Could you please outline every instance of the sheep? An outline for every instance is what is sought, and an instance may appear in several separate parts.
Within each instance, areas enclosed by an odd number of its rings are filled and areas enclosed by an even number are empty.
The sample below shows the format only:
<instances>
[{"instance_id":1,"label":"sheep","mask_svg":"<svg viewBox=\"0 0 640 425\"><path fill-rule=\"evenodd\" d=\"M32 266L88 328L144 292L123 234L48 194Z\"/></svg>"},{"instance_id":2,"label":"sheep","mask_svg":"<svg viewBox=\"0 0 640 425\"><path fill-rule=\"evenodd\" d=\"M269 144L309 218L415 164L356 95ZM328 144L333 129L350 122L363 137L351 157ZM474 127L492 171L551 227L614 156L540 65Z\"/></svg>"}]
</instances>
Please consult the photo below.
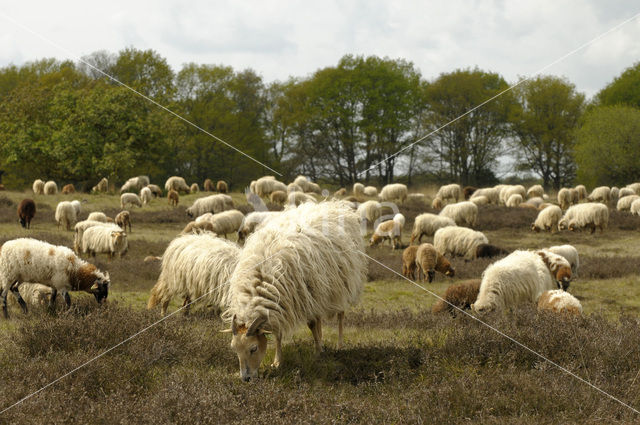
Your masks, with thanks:
<instances>
[{"instance_id":1,"label":"sheep","mask_svg":"<svg viewBox=\"0 0 640 425\"><path fill-rule=\"evenodd\" d=\"M640 195L640 183L633 183L628 185L625 187L629 188L635 192L635 194L636 194Z\"/></svg>"},{"instance_id":2,"label":"sheep","mask_svg":"<svg viewBox=\"0 0 640 425\"><path fill-rule=\"evenodd\" d=\"M436 314L447 311L454 316L458 310L463 310L470 309L472 304L476 301L479 291L481 280L479 279L473 279L461 283L452 285L447 288L442 298L435 303L432 308L432 313Z\"/></svg>"},{"instance_id":3,"label":"sheep","mask_svg":"<svg viewBox=\"0 0 640 425\"><path fill-rule=\"evenodd\" d=\"M192 194L199 192L199 187L197 183L194 183L190 186L189 191Z\"/></svg>"},{"instance_id":4,"label":"sheep","mask_svg":"<svg viewBox=\"0 0 640 425\"><path fill-rule=\"evenodd\" d=\"M462 190L463 196L465 200L469 200L478 188L471 186L465 186Z\"/></svg>"},{"instance_id":5,"label":"sheep","mask_svg":"<svg viewBox=\"0 0 640 425\"><path fill-rule=\"evenodd\" d=\"M401 243L402 228L404 227L405 221L405 217L400 213L394 215L393 219L382 222L376 228L370 240L370 246L374 246L386 240L390 240L392 245L392 249L396 249L400 247Z\"/></svg>"},{"instance_id":6,"label":"sheep","mask_svg":"<svg viewBox=\"0 0 640 425\"><path fill-rule=\"evenodd\" d=\"M151 291L147 306L150 310L159 304L161 308L161 316L165 315L170 302L173 297L178 296L184 300L185 313L188 313L190 304L196 300L205 299L207 306L212 307L218 314L228 306L229 280L236 265L240 254L240 248L232 242L219 239L213 235L205 233L194 235L186 235L178 237L171 242L162 256L161 271L157 281Z\"/></svg>"},{"instance_id":7,"label":"sheep","mask_svg":"<svg viewBox=\"0 0 640 425\"><path fill-rule=\"evenodd\" d=\"M310 202L315 203L317 202L315 198L311 195L301 192L291 192L288 196L287 200L289 205L292 205L297 206L303 203Z\"/></svg>"},{"instance_id":8,"label":"sheep","mask_svg":"<svg viewBox=\"0 0 640 425\"><path fill-rule=\"evenodd\" d=\"M475 191L471 197L471 199L482 196L486 196L489 201L489 203L494 204L499 204L499 191L495 188L480 188Z\"/></svg>"},{"instance_id":9,"label":"sheep","mask_svg":"<svg viewBox=\"0 0 640 425\"><path fill-rule=\"evenodd\" d=\"M484 243L480 243L476 248L476 258L492 258L497 256L506 255L510 253L508 251L500 247L490 244Z\"/></svg>"},{"instance_id":10,"label":"sheep","mask_svg":"<svg viewBox=\"0 0 640 425\"><path fill-rule=\"evenodd\" d=\"M206 220L202 221L191 221L185 226L181 232L181 234L195 233L197 234L205 232L209 232L216 236L213 225L210 221Z\"/></svg>"},{"instance_id":11,"label":"sheep","mask_svg":"<svg viewBox=\"0 0 640 425\"><path fill-rule=\"evenodd\" d=\"M365 186L361 183L355 183L354 182L352 191L354 196L359 197L360 197L364 196L364 192Z\"/></svg>"},{"instance_id":12,"label":"sheep","mask_svg":"<svg viewBox=\"0 0 640 425\"><path fill-rule=\"evenodd\" d=\"M513 195L516 194L520 195L524 199L526 196L526 192L524 186L518 185L508 186L510 185L503 187L499 194L499 199L501 204L506 204L507 200Z\"/></svg>"},{"instance_id":13,"label":"sheep","mask_svg":"<svg viewBox=\"0 0 640 425\"><path fill-rule=\"evenodd\" d=\"M606 186L601 186L596 188L595 188L587 198L591 202L597 202L608 203L610 200L610 188Z\"/></svg>"},{"instance_id":14,"label":"sheep","mask_svg":"<svg viewBox=\"0 0 640 425\"><path fill-rule=\"evenodd\" d=\"M579 255L577 250L574 246L567 244L564 245L548 247L547 250L563 257L569 262L571 269L573 278L577 277L579 266Z\"/></svg>"},{"instance_id":15,"label":"sheep","mask_svg":"<svg viewBox=\"0 0 640 425\"><path fill-rule=\"evenodd\" d=\"M366 186L364 189L364 195L370 197L377 197L378 195L378 191L376 187L372 186Z\"/></svg>"},{"instance_id":16,"label":"sheep","mask_svg":"<svg viewBox=\"0 0 640 425\"><path fill-rule=\"evenodd\" d=\"M148 176L136 176L138 177L133 177L127 180L124 185L120 189L120 193L129 192L127 191L137 192L144 187L149 185L150 181Z\"/></svg>"},{"instance_id":17,"label":"sheep","mask_svg":"<svg viewBox=\"0 0 640 425\"><path fill-rule=\"evenodd\" d=\"M75 188L73 184L68 184L64 186L63 187L61 193L64 194L71 194L76 192Z\"/></svg>"},{"instance_id":18,"label":"sheep","mask_svg":"<svg viewBox=\"0 0 640 425\"><path fill-rule=\"evenodd\" d=\"M217 192L224 194L226 194L228 191L228 186L226 182L222 180L218 180L216 184L216 188Z\"/></svg>"},{"instance_id":19,"label":"sheep","mask_svg":"<svg viewBox=\"0 0 640 425\"><path fill-rule=\"evenodd\" d=\"M531 205L535 207L537 209L544 203L545 203L543 198L539 197L534 197L529 199L523 204Z\"/></svg>"},{"instance_id":20,"label":"sheep","mask_svg":"<svg viewBox=\"0 0 640 425\"><path fill-rule=\"evenodd\" d=\"M516 207L520 205L523 201L523 197L519 194L513 194L507 199L506 204L505 202L506 207Z\"/></svg>"},{"instance_id":21,"label":"sheep","mask_svg":"<svg viewBox=\"0 0 640 425\"><path fill-rule=\"evenodd\" d=\"M557 196L558 203L559 203L562 210L566 210L570 207L573 202L573 200L571 192L566 188L561 188L558 193Z\"/></svg>"},{"instance_id":22,"label":"sheep","mask_svg":"<svg viewBox=\"0 0 640 425\"><path fill-rule=\"evenodd\" d=\"M635 195L630 195L622 197L620 197L616 205L616 209L619 211L626 211L630 210L632 204L638 199L640 199L640 196L633 194Z\"/></svg>"},{"instance_id":23,"label":"sheep","mask_svg":"<svg viewBox=\"0 0 640 425\"><path fill-rule=\"evenodd\" d=\"M237 233L238 238L238 242L242 242L259 227L281 212L275 211L261 211L259 212L252 212L248 214L244 217L243 221Z\"/></svg>"},{"instance_id":24,"label":"sheep","mask_svg":"<svg viewBox=\"0 0 640 425\"><path fill-rule=\"evenodd\" d=\"M618 199L622 199L624 197L628 196L637 195L635 191L633 189L626 187L618 190Z\"/></svg>"},{"instance_id":25,"label":"sheep","mask_svg":"<svg viewBox=\"0 0 640 425\"><path fill-rule=\"evenodd\" d=\"M415 278L415 272L417 268L416 257L419 246L415 245L411 245L404 249L402 256L402 275L412 280L416 279Z\"/></svg>"},{"instance_id":26,"label":"sheep","mask_svg":"<svg viewBox=\"0 0 640 425\"><path fill-rule=\"evenodd\" d=\"M562 211L560 207L555 205L552 205L540 211L536 219L531 226L531 230L537 232L541 230L550 231L554 233L558 231L558 224L562 216Z\"/></svg>"},{"instance_id":27,"label":"sheep","mask_svg":"<svg viewBox=\"0 0 640 425\"><path fill-rule=\"evenodd\" d=\"M58 230L63 223L66 229L67 230L71 230L71 226L75 224L77 219L76 210L71 203L67 201L63 201L57 204L55 215L55 220L57 224Z\"/></svg>"},{"instance_id":28,"label":"sheep","mask_svg":"<svg viewBox=\"0 0 640 425\"><path fill-rule=\"evenodd\" d=\"M538 211L538 210L534 205L524 202L517 206L518 208L534 210L534 211Z\"/></svg>"},{"instance_id":29,"label":"sheep","mask_svg":"<svg viewBox=\"0 0 640 425\"><path fill-rule=\"evenodd\" d=\"M616 203L619 198L620 189L618 187L612 186L610 192L611 201Z\"/></svg>"},{"instance_id":30,"label":"sheep","mask_svg":"<svg viewBox=\"0 0 640 425\"><path fill-rule=\"evenodd\" d=\"M294 183L289 183L291 184L287 185L287 194L289 194L293 192L304 192L302 188L298 185Z\"/></svg>"},{"instance_id":31,"label":"sheep","mask_svg":"<svg viewBox=\"0 0 640 425\"><path fill-rule=\"evenodd\" d=\"M19 294L19 286L24 282L37 282L52 288L52 292L49 305L52 310L55 306L57 292L60 291L68 308L71 304L68 290L82 290L93 294L99 304L107 298L110 281L108 273L103 274L92 264L86 262L76 256L69 248L62 246L57 246L38 240L27 238L6 241L2 246L0 252L0 286L2 290L2 306L4 317L8 318L6 299L10 290L17 298L25 314L27 310L25 302Z\"/></svg>"},{"instance_id":32,"label":"sheep","mask_svg":"<svg viewBox=\"0 0 640 425\"><path fill-rule=\"evenodd\" d=\"M544 194L544 189L541 185L537 184L532 186L527 190L526 195L527 198L539 197L542 198Z\"/></svg>"},{"instance_id":33,"label":"sheep","mask_svg":"<svg viewBox=\"0 0 640 425\"><path fill-rule=\"evenodd\" d=\"M148 187L145 187L140 190L140 198L142 202L143 206L144 205L148 204L151 200L153 195L151 191Z\"/></svg>"},{"instance_id":34,"label":"sheep","mask_svg":"<svg viewBox=\"0 0 640 425\"><path fill-rule=\"evenodd\" d=\"M538 311L547 311L559 314L566 313L576 315L582 315L582 307L580 301L575 297L569 293L561 289L555 289L546 291L540 295L537 306Z\"/></svg>"},{"instance_id":35,"label":"sheep","mask_svg":"<svg viewBox=\"0 0 640 425\"><path fill-rule=\"evenodd\" d=\"M571 202L572 204L576 204L579 203L580 199L580 195L577 189L573 188L569 188L569 191L571 195Z\"/></svg>"},{"instance_id":36,"label":"sheep","mask_svg":"<svg viewBox=\"0 0 640 425\"><path fill-rule=\"evenodd\" d=\"M439 215L453 219L458 226L463 225L467 225L471 227L475 226L477 224L478 208L473 202L467 201L447 205L440 211Z\"/></svg>"},{"instance_id":37,"label":"sheep","mask_svg":"<svg viewBox=\"0 0 640 425\"><path fill-rule=\"evenodd\" d=\"M82 237L81 251L94 257L98 253L106 253L111 260L116 253L120 258L125 255L128 249L127 233L123 230L115 230L110 226L100 225L102 226L93 226L86 229Z\"/></svg>"},{"instance_id":38,"label":"sheep","mask_svg":"<svg viewBox=\"0 0 640 425\"><path fill-rule=\"evenodd\" d=\"M179 203L179 193L172 189L170 190L169 190L167 198L168 200L169 205L176 207Z\"/></svg>"},{"instance_id":39,"label":"sheep","mask_svg":"<svg viewBox=\"0 0 640 425\"><path fill-rule=\"evenodd\" d=\"M347 193L345 188L341 188L334 192L334 196L338 197L342 197L346 196L346 192Z\"/></svg>"},{"instance_id":40,"label":"sheep","mask_svg":"<svg viewBox=\"0 0 640 425\"><path fill-rule=\"evenodd\" d=\"M91 227L96 226L107 226L111 227L115 231L119 231L123 230L114 224L97 221L89 220L85 220L77 223L74 227L74 251L79 254L81 252L83 235L85 230Z\"/></svg>"},{"instance_id":41,"label":"sheep","mask_svg":"<svg viewBox=\"0 0 640 425\"><path fill-rule=\"evenodd\" d=\"M219 235L224 235L225 239L227 234L237 232L243 224L244 216L239 210L229 210L212 215L207 221L211 222L213 227L213 232Z\"/></svg>"},{"instance_id":42,"label":"sheep","mask_svg":"<svg viewBox=\"0 0 640 425\"><path fill-rule=\"evenodd\" d=\"M182 192L189 193L190 189L183 177L176 176L172 176L167 179L165 183L164 187L167 192L173 189L178 192Z\"/></svg>"},{"instance_id":43,"label":"sheep","mask_svg":"<svg viewBox=\"0 0 640 425\"><path fill-rule=\"evenodd\" d=\"M262 177L257 180L255 186L255 192L258 196L263 197L269 196L272 192L277 190L286 191L288 187L283 183L276 180L271 176L265 176L267 177Z\"/></svg>"},{"instance_id":44,"label":"sheep","mask_svg":"<svg viewBox=\"0 0 640 425\"><path fill-rule=\"evenodd\" d=\"M478 231L462 227L457 227L449 226L437 230L434 235L434 242L433 244L438 251L447 257L457 256L461 256L468 260L476 258L478 245L483 244L489 244L488 240L484 234Z\"/></svg>"},{"instance_id":45,"label":"sheep","mask_svg":"<svg viewBox=\"0 0 640 425\"><path fill-rule=\"evenodd\" d=\"M49 304L52 293L52 289L48 286L37 283L32 283L24 282L19 285L19 292L24 301L29 305L36 307L41 306L43 307Z\"/></svg>"},{"instance_id":46,"label":"sheep","mask_svg":"<svg viewBox=\"0 0 640 425\"><path fill-rule=\"evenodd\" d=\"M223 194L217 194L197 199L192 205L191 207L187 208L187 214L191 217L197 217L208 212L215 214L230 209L234 207L232 199L229 195Z\"/></svg>"},{"instance_id":47,"label":"sheep","mask_svg":"<svg viewBox=\"0 0 640 425\"><path fill-rule=\"evenodd\" d=\"M373 225L380 216L382 210L382 206L379 202L372 200L363 203L359 205L357 209L357 213L364 224L366 228L369 222Z\"/></svg>"},{"instance_id":48,"label":"sheep","mask_svg":"<svg viewBox=\"0 0 640 425\"><path fill-rule=\"evenodd\" d=\"M32 189L35 195L43 195L44 193L44 187L45 183L41 179L37 179L33 182Z\"/></svg>"},{"instance_id":49,"label":"sheep","mask_svg":"<svg viewBox=\"0 0 640 425\"><path fill-rule=\"evenodd\" d=\"M125 208L127 204L136 205L134 206L142 207L142 202L140 198L137 194L133 193L123 193L120 198L120 203L121 209Z\"/></svg>"},{"instance_id":50,"label":"sheep","mask_svg":"<svg viewBox=\"0 0 640 425\"><path fill-rule=\"evenodd\" d=\"M150 184L146 186L151 192L154 198L155 197L161 197L163 196L163 192L161 188L158 186L154 184Z\"/></svg>"},{"instance_id":51,"label":"sheep","mask_svg":"<svg viewBox=\"0 0 640 425\"><path fill-rule=\"evenodd\" d=\"M239 358L241 378L245 381L255 378L266 351L266 331L274 335L276 349L273 366L278 367L282 360L281 340L301 324L308 324L313 334L317 352L322 348L322 320L338 314L338 349L342 346L344 312L359 301L363 290L368 261L364 254L363 240L360 236L358 215L344 202L324 202L317 204L305 203L296 208L288 208L248 237L230 281L229 306L222 318L231 323L232 347Z\"/></svg>"},{"instance_id":52,"label":"sheep","mask_svg":"<svg viewBox=\"0 0 640 425\"><path fill-rule=\"evenodd\" d=\"M82 211L81 202L77 200L72 200L74 201L70 201L71 205L72 205L76 212L76 217L79 217Z\"/></svg>"},{"instance_id":53,"label":"sheep","mask_svg":"<svg viewBox=\"0 0 640 425\"><path fill-rule=\"evenodd\" d=\"M541 211L550 206L556 205L551 203L545 202L541 204L540 204L537 209L539 211Z\"/></svg>"},{"instance_id":54,"label":"sheep","mask_svg":"<svg viewBox=\"0 0 640 425\"><path fill-rule=\"evenodd\" d=\"M297 185L301 188L303 192L307 192L308 191L308 187L309 181L305 176L299 175L294 179L293 184Z\"/></svg>"},{"instance_id":55,"label":"sheep","mask_svg":"<svg viewBox=\"0 0 640 425\"><path fill-rule=\"evenodd\" d=\"M434 209L439 210L443 208L443 202L441 198L437 197L435 197L432 201L431 207Z\"/></svg>"},{"instance_id":56,"label":"sheep","mask_svg":"<svg viewBox=\"0 0 640 425\"><path fill-rule=\"evenodd\" d=\"M104 193L108 192L108 179L103 177L92 189L92 193Z\"/></svg>"},{"instance_id":57,"label":"sheep","mask_svg":"<svg viewBox=\"0 0 640 425\"><path fill-rule=\"evenodd\" d=\"M445 185L440 187L435 197L442 199L444 201L451 199L455 202L457 202L461 199L462 195L462 190L459 184L451 184Z\"/></svg>"},{"instance_id":58,"label":"sheep","mask_svg":"<svg viewBox=\"0 0 640 425\"><path fill-rule=\"evenodd\" d=\"M449 226L456 226L455 221L449 217L445 217L429 213L424 213L419 215L415 218L410 241L410 245L417 239L420 244L423 236L433 236L438 229Z\"/></svg>"},{"instance_id":59,"label":"sheep","mask_svg":"<svg viewBox=\"0 0 640 425\"><path fill-rule=\"evenodd\" d=\"M530 251L517 250L506 257L488 266L483 273L478 296L471 308L475 313L482 313L514 307L523 303L537 303L540 296L545 291L559 288L564 290L568 288L572 276L570 266L565 258L551 252L544 250L534 252Z\"/></svg>"},{"instance_id":60,"label":"sheep","mask_svg":"<svg viewBox=\"0 0 640 425\"><path fill-rule=\"evenodd\" d=\"M319 185L313 182L308 182L307 187L308 188L304 191L307 193L313 193L320 194L323 192L322 191Z\"/></svg>"},{"instance_id":61,"label":"sheep","mask_svg":"<svg viewBox=\"0 0 640 425\"><path fill-rule=\"evenodd\" d=\"M407 195L407 199L413 201L425 202L426 197L425 194L421 193L410 193Z\"/></svg>"},{"instance_id":62,"label":"sheep","mask_svg":"<svg viewBox=\"0 0 640 425\"><path fill-rule=\"evenodd\" d=\"M89 221L98 221L103 223L107 223L108 222L108 218L105 213L101 212L93 212L88 215L88 216L86 220Z\"/></svg>"},{"instance_id":63,"label":"sheep","mask_svg":"<svg viewBox=\"0 0 640 425\"><path fill-rule=\"evenodd\" d=\"M215 187L212 180L208 178L206 180L205 178L203 185L204 191L210 192L214 192L215 191Z\"/></svg>"},{"instance_id":64,"label":"sheep","mask_svg":"<svg viewBox=\"0 0 640 425\"><path fill-rule=\"evenodd\" d=\"M570 207L559 222L558 226L560 230L568 229L572 231L578 229L587 228L591 229L591 235L595 232L596 228L600 228L601 232L608 226L609 216L608 208L604 205L599 203L584 203Z\"/></svg>"},{"instance_id":65,"label":"sheep","mask_svg":"<svg viewBox=\"0 0 640 425\"><path fill-rule=\"evenodd\" d=\"M583 185L578 185L574 188L578 191L579 196L579 200L581 201L587 198L587 194L586 187Z\"/></svg>"},{"instance_id":66,"label":"sheep","mask_svg":"<svg viewBox=\"0 0 640 425\"><path fill-rule=\"evenodd\" d=\"M408 190L406 185L397 183L395 184L389 184L383 187L380 193L380 197L382 201L390 202L398 200L402 203L404 202L407 196Z\"/></svg>"},{"instance_id":67,"label":"sheep","mask_svg":"<svg viewBox=\"0 0 640 425\"><path fill-rule=\"evenodd\" d=\"M271 193L269 197L271 202L275 204L283 205L287 200L287 194L283 191L275 191Z\"/></svg>"},{"instance_id":68,"label":"sheep","mask_svg":"<svg viewBox=\"0 0 640 425\"><path fill-rule=\"evenodd\" d=\"M127 225L129 229L129 233L131 233L131 222L130 215L129 211L125 210L122 211L116 215L115 220L115 224L122 228L122 229L126 231Z\"/></svg>"},{"instance_id":69,"label":"sheep","mask_svg":"<svg viewBox=\"0 0 640 425\"><path fill-rule=\"evenodd\" d=\"M415 261L418 268L418 278L422 273L422 281L424 282L426 278L430 284L434 280L436 270L446 276L451 277L455 277L455 271L448 260L431 244L427 243L422 243L418 248Z\"/></svg>"},{"instance_id":70,"label":"sheep","mask_svg":"<svg viewBox=\"0 0 640 425\"><path fill-rule=\"evenodd\" d=\"M53 195L57 194L58 190L57 185L54 181L47 181L44 186L44 194L47 195Z\"/></svg>"},{"instance_id":71,"label":"sheep","mask_svg":"<svg viewBox=\"0 0 640 425\"><path fill-rule=\"evenodd\" d=\"M475 196L470 199L470 202L474 203L476 206L485 205L489 204L489 199L485 196Z\"/></svg>"},{"instance_id":72,"label":"sheep","mask_svg":"<svg viewBox=\"0 0 640 425\"><path fill-rule=\"evenodd\" d=\"M22 200L18 206L17 212L21 226L26 229L30 229L30 224L36 212L36 203L31 199L27 198Z\"/></svg>"}]
</instances>

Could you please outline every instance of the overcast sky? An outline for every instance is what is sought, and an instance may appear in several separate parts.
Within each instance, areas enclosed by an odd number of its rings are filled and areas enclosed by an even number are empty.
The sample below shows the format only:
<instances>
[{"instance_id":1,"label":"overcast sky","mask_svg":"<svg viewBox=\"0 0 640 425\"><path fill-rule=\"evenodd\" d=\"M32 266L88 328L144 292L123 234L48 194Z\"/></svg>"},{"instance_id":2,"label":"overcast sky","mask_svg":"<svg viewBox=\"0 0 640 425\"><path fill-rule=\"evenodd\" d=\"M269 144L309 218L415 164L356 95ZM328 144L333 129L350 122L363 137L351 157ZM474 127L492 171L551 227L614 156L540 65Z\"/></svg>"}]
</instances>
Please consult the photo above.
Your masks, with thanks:
<instances>
[{"instance_id":1,"label":"overcast sky","mask_svg":"<svg viewBox=\"0 0 640 425\"><path fill-rule=\"evenodd\" d=\"M153 49L166 58L176 72L187 62L230 65L236 70L252 68L268 82L295 76L306 76L320 68L335 65L344 54L374 55L405 59L414 63L425 78L430 79L458 68L475 67L500 73L510 82L515 82L519 76L528 76L606 31L640 12L640 2L611 0L493 1L450 0L446 1L314 1L166 1L157 2L116 0L93 2L84 1L60 2L37 1L4 3L0 7L0 67L48 57L71 60L101 49L115 53L124 48ZM636 18L619 29L546 70L546 74L565 76L590 97L626 68L640 60L640 18ZM7 17L38 33L68 51L57 48L9 21Z\"/></svg>"}]
</instances>

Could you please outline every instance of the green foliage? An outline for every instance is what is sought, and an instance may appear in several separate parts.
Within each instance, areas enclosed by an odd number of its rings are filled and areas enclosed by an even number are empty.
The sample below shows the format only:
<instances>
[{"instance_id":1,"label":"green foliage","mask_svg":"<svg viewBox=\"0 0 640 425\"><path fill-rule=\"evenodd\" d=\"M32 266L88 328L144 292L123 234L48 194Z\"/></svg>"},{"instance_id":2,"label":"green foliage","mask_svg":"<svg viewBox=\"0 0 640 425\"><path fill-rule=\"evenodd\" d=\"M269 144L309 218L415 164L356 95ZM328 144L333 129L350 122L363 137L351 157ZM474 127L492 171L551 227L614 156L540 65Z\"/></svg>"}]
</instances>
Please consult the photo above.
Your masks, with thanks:
<instances>
[{"instance_id":1,"label":"green foliage","mask_svg":"<svg viewBox=\"0 0 640 425\"><path fill-rule=\"evenodd\" d=\"M640 108L640 61L634 65L628 68L617 78L598 93L595 99L595 104L603 106L611 106L620 104Z\"/></svg>"}]
</instances>

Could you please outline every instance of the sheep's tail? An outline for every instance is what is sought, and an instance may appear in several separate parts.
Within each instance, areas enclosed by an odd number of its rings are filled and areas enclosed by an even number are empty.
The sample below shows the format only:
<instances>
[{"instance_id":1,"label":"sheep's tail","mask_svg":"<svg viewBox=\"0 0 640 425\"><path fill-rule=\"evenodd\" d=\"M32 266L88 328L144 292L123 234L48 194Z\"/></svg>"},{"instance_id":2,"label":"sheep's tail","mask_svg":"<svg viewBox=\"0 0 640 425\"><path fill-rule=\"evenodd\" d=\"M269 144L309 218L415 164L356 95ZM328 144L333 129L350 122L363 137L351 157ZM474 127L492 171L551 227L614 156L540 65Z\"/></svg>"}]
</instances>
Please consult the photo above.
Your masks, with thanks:
<instances>
[{"instance_id":1,"label":"sheep's tail","mask_svg":"<svg viewBox=\"0 0 640 425\"><path fill-rule=\"evenodd\" d=\"M444 312L448 309L448 304L443 300L439 300L433 305L432 309L432 313L436 314Z\"/></svg>"}]
</instances>

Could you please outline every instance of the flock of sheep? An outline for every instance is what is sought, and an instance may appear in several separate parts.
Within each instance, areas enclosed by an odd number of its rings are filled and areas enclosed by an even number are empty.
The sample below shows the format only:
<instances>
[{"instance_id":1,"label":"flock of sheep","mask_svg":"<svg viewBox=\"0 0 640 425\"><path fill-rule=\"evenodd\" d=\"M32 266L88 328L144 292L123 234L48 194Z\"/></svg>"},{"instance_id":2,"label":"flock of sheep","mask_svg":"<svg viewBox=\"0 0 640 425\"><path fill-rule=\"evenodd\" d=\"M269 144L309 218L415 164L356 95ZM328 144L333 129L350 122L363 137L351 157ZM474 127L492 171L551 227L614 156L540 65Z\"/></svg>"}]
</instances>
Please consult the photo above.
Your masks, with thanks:
<instances>
[{"instance_id":1,"label":"flock of sheep","mask_svg":"<svg viewBox=\"0 0 640 425\"><path fill-rule=\"evenodd\" d=\"M256 377L267 347L266 334L273 334L276 348L273 366L281 364L281 342L300 325L309 325L318 351L322 349L322 322L334 316L338 318L338 347L342 345L344 313L361 298L368 265L363 239L372 225L371 247L389 240L394 250L401 247L405 218L394 206L409 199L425 200L424 194L409 194L405 184L387 184L379 193L377 188L356 183L349 198L344 187L331 196L318 185L299 175L289 186L268 175L250 183L247 196L287 205L282 212L258 211L245 215L235 207L225 182L204 181L205 190L221 192L197 199L186 211L193 220L170 242L161 258L161 271L147 303L150 309L159 305L164 316L172 299L179 296L185 309L202 298L230 324L231 346L239 358L241 376L246 382ZM424 213L415 218L408 247L402 253L402 276L433 281L436 271L452 278L456 273L449 260L457 255L470 261L479 257L504 256L486 268L480 279L450 286L432 310L456 312L467 307L477 314L508 309L523 303L537 303L539 309L580 314L582 309L578 300L566 291L579 270L579 254L571 244L536 250L517 250L511 253L491 243L483 233L472 229L478 224L479 205L492 204L540 210L531 227L532 231L606 230L609 217L608 203L617 201L617 209L640 213L640 183L622 189L599 187L588 195L584 186L559 190L556 204L547 196L541 186L502 185L480 189L452 184L440 187L431 205L440 213ZM113 221L102 212L92 212L86 220L78 222L82 201L59 202L54 216L59 227L74 231L74 250L27 238L11 240L0 247L0 281L4 314L7 318L7 294L13 293L26 313L28 307L23 297L54 307L58 290L69 306L69 291L81 290L93 293L99 304L107 297L110 277L79 256L106 253L110 258L127 254L127 228L131 231L131 220L126 205L142 206L163 192L144 175L129 179L121 188L121 212ZM197 184L188 186L183 178L174 176L165 183L168 200L177 202L179 193L199 191ZM21 224L28 228L36 208L32 200L24 200L17 209ZM56 183L38 180L32 185L35 194L57 193ZM108 191L108 180L102 179L92 190L98 193ZM237 234L237 243L226 239L229 234ZM433 238L433 243L421 243L424 236ZM382 215L388 205L395 213ZM380 199L361 202L363 196Z\"/></svg>"}]
</instances>

